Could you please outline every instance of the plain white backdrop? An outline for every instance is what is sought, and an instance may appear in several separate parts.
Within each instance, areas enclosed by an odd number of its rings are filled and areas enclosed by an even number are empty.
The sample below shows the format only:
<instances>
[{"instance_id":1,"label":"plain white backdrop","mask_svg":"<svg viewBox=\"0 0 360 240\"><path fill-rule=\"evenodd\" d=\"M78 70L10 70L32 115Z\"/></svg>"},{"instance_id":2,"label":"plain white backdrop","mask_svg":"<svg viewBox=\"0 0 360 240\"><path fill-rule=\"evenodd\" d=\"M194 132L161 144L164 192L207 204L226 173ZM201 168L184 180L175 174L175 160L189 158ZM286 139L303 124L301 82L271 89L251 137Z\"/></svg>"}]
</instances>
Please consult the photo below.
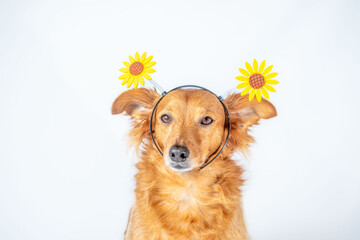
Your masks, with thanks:
<instances>
[{"instance_id":1,"label":"plain white backdrop","mask_svg":"<svg viewBox=\"0 0 360 240\"><path fill-rule=\"evenodd\" d=\"M132 152L126 152L126 135L129 129L129 118L122 116L112 116L109 111L113 100L125 90L118 79L123 62L137 51L153 55L157 72L151 76L167 90L185 84L198 84L221 94L235 87L239 83L233 78L239 75L238 68L255 58L274 65L274 71L279 72L277 93L270 95L270 100L278 110L278 118L264 121L252 130L257 142L252 146L250 159L242 161L247 170L244 191L244 205L248 228L253 240L311 240L360 239L360 170L359 145L360 123L359 72L360 57L359 1L289 1L285 0L259 1L216 1L212 0L192 1L46 1L0 1L0 240L121 239L126 225L129 210L134 198L133 190L136 159Z\"/></svg>"}]
</instances>

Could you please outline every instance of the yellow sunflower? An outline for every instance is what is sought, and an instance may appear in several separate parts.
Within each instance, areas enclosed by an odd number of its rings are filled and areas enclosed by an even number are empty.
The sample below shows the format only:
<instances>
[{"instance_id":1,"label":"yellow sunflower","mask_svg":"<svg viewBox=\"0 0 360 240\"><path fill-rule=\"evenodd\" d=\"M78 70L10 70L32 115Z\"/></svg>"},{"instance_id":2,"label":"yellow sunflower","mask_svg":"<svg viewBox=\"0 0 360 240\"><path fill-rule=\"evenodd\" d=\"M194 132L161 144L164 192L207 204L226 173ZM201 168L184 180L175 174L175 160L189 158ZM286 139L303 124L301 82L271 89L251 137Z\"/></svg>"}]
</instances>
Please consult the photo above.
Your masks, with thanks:
<instances>
[{"instance_id":1,"label":"yellow sunflower","mask_svg":"<svg viewBox=\"0 0 360 240\"><path fill-rule=\"evenodd\" d=\"M274 65L268 66L270 67L265 68L265 59L258 67L258 63L256 59L254 59L252 67L247 61L245 64L247 70L239 68L240 73L245 76L240 76L236 77L236 79L243 82L236 87L240 89L242 88L246 88L241 92L241 96L245 95L250 92L249 97L249 102L254 98L255 94L257 99L260 102L262 98L262 94L269 100L269 96L268 91L275 92L277 91L270 85L275 85L279 83L279 81L272 79L278 75L278 73L270 73Z\"/></svg>"},{"instance_id":2,"label":"yellow sunflower","mask_svg":"<svg viewBox=\"0 0 360 240\"><path fill-rule=\"evenodd\" d=\"M154 66L157 62L151 62L151 61L153 57L152 56L146 57L146 52L140 56L137 52L134 59L132 56L129 56L130 63L128 62L124 62L125 67L127 68L122 68L121 67L120 72L125 73L118 78L123 80L121 85L127 84L127 88L129 88L133 83L135 90L138 86L139 82L143 87L145 83L144 78L148 80L152 80L149 74L147 73L153 73L156 71L150 67Z\"/></svg>"}]
</instances>

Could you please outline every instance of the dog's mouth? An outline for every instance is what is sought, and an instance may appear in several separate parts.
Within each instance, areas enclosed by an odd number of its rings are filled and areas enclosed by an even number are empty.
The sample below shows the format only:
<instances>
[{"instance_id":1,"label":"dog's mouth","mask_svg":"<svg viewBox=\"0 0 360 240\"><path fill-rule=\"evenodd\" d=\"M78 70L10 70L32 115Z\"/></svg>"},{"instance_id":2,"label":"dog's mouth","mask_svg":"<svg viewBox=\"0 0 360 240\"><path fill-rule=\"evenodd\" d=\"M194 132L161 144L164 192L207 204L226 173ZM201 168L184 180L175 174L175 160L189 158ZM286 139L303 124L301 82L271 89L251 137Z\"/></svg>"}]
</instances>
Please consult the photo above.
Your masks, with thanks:
<instances>
[{"instance_id":1,"label":"dog's mouth","mask_svg":"<svg viewBox=\"0 0 360 240\"><path fill-rule=\"evenodd\" d=\"M193 167L187 162L175 163L177 162L169 162L167 165L173 170L179 172L187 172L193 169Z\"/></svg>"}]
</instances>

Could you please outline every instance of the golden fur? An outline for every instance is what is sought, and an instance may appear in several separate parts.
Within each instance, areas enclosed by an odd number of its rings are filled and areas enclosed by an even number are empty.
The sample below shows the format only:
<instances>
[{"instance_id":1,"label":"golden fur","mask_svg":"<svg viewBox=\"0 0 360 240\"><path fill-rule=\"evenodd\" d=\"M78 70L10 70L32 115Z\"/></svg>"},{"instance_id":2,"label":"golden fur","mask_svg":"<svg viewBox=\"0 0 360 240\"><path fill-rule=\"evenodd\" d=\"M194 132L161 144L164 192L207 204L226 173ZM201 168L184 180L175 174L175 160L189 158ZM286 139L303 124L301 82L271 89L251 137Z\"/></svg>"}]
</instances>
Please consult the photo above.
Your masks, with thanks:
<instances>
[{"instance_id":1,"label":"golden fur","mask_svg":"<svg viewBox=\"0 0 360 240\"><path fill-rule=\"evenodd\" d=\"M249 239L244 222L240 188L244 181L241 176L244 170L231 159L232 154L237 151L246 152L253 139L248 133L248 128L262 118L266 119L276 116L276 110L270 102L263 100L259 103L255 100L249 102L248 97L233 93L224 100L231 117L231 129L229 142L218 158L202 170L198 171L199 167L215 155L224 142L228 128L223 108L215 96L203 90L177 90L168 94L160 103L154 117L154 135L157 142L164 153L164 157L160 155L151 141L149 129L150 114L155 102L161 97L153 90L141 88L126 91L119 96L112 105L112 114L124 113L131 116L132 122L132 129L129 134L131 141L140 152L140 160L136 166L139 170L136 176L136 201L131 210L127 229L125 233L125 239L132 240L180 240L184 239L200 240L231 239L242 240ZM175 144L185 145L190 150L191 164L195 167L190 171L180 173L169 168L165 163L169 148ZM212 117L215 121L209 126L204 127L197 124L199 119L206 115ZM167 125L161 122L158 117L165 113L170 113L173 117L173 123Z\"/></svg>"}]
</instances>

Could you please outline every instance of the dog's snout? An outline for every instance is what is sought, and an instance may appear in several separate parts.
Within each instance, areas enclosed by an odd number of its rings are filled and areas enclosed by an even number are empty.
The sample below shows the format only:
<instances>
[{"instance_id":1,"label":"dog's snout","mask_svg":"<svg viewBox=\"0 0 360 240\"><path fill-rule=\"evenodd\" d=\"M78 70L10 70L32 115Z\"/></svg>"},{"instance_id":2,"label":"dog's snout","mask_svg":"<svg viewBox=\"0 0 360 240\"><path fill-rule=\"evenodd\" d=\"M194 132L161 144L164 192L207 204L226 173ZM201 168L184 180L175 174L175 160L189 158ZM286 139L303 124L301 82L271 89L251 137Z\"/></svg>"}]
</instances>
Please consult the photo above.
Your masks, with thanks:
<instances>
[{"instance_id":1,"label":"dog's snout","mask_svg":"<svg viewBox=\"0 0 360 240\"><path fill-rule=\"evenodd\" d=\"M183 146L177 146L175 145L171 147L169 151L169 155L172 161L177 162L185 162L189 155L189 149Z\"/></svg>"}]
</instances>

